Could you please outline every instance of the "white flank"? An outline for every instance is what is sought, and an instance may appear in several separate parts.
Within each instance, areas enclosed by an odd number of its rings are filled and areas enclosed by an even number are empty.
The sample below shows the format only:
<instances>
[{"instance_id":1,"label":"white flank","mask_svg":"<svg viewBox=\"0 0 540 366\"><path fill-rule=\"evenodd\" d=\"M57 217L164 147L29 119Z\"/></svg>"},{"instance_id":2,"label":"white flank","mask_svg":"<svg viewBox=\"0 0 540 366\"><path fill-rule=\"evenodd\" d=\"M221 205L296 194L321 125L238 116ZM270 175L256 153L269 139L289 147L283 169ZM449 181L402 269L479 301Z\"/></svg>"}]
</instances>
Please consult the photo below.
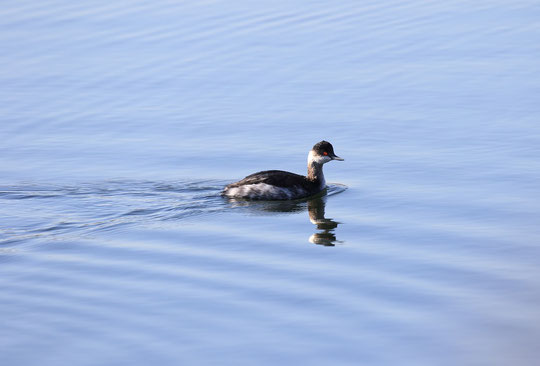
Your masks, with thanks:
<instances>
[{"instance_id":1,"label":"white flank","mask_svg":"<svg viewBox=\"0 0 540 366\"><path fill-rule=\"evenodd\" d=\"M257 199L291 199L296 197L305 195L306 191L298 187L289 187L291 188L278 187L264 183L258 183L256 184L250 184L237 187L227 188L224 194L229 197Z\"/></svg>"}]
</instances>

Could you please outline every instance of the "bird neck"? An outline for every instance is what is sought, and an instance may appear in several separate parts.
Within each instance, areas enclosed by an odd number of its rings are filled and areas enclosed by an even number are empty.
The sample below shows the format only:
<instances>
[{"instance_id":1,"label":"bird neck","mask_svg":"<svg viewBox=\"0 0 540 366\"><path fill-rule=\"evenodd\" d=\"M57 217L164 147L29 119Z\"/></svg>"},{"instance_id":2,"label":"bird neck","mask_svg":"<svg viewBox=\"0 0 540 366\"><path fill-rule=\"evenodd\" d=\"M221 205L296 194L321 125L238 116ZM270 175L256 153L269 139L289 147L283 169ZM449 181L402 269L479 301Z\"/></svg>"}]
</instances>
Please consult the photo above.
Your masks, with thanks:
<instances>
[{"instance_id":1,"label":"bird neck","mask_svg":"<svg viewBox=\"0 0 540 366\"><path fill-rule=\"evenodd\" d=\"M320 182L322 187L326 186L325 185L325 180L323 172L323 164L319 162L316 161L312 152L309 153L308 160L307 179L314 182Z\"/></svg>"}]
</instances>

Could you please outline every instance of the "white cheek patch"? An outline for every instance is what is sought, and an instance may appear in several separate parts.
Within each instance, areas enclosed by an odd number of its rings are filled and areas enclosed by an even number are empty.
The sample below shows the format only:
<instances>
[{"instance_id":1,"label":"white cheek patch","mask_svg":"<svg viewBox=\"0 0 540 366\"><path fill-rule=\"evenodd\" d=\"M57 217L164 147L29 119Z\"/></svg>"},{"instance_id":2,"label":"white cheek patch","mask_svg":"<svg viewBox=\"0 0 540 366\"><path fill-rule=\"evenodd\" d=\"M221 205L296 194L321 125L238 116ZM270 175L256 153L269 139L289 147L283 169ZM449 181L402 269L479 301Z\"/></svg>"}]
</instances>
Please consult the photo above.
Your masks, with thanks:
<instances>
[{"instance_id":1,"label":"white cheek patch","mask_svg":"<svg viewBox=\"0 0 540 366\"><path fill-rule=\"evenodd\" d=\"M313 151L313 150L309 152L308 159L308 165L313 162L314 162L321 165L331 161L331 158L327 156L316 155Z\"/></svg>"}]
</instances>

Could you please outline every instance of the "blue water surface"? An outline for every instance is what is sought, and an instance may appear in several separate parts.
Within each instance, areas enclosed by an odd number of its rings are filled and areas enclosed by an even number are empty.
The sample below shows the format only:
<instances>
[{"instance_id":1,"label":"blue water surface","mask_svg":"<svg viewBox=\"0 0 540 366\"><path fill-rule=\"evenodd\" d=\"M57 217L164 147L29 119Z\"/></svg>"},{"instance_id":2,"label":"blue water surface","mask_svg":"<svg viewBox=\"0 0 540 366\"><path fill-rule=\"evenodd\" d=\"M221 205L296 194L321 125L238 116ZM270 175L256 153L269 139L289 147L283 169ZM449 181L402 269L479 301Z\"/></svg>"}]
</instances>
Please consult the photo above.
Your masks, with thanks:
<instances>
[{"instance_id":1,"label":"blue water surface","mask_svg":"<svg viewBox=\"0 0 540 366\"><path fill-rule=\"evenodd\" d=\"M536 365L539 357L540 321L540 102L540 5L534 1L429 2L367 1L233 1L22 1L6 1L0 9L0 308L0 352L3 365L297 365ZM346 161L326 164L327 193L312 199L279 203L230 201L218 195L223 186L258 170L277 169L305 173L308 149L325 138Z\"/></svg>"}]
</instances>

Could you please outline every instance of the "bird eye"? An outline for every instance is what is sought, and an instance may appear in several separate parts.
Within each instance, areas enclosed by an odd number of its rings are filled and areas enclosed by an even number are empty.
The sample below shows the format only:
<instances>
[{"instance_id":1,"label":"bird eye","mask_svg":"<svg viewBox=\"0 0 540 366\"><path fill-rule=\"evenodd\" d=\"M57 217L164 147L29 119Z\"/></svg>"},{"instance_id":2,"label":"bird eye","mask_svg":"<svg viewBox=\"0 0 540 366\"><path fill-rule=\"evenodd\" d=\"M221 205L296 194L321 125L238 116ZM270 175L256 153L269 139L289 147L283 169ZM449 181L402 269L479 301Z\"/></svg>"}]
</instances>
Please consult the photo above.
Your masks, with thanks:
<instances>
[{"instance_id":1,"label":"bird eye","mask_svg":"<svg viewBox=\"0 0 540 366\"><path fill-rule=\"evenodd\" d=\"M329 154L326 152L327 151L323 152L323 155L327 156Z\"/></svg>"}]
</instances>

